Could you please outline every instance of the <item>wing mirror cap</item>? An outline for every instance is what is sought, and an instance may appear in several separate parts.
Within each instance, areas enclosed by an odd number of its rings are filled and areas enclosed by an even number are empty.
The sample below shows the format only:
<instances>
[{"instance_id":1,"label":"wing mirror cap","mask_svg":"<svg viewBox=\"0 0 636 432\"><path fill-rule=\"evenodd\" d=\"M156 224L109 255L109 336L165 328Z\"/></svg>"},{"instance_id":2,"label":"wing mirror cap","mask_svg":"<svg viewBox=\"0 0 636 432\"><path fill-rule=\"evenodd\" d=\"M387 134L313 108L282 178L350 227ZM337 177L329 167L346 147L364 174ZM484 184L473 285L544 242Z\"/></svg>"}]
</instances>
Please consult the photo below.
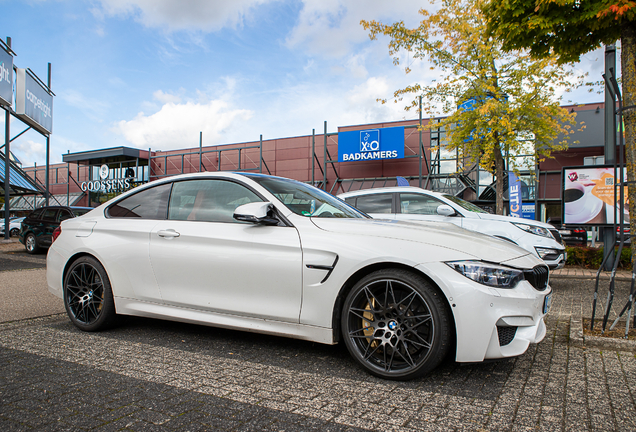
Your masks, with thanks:
<instances>
[{"instance_id":1,"label":"wing mirror cap","mask_svg":"<svg viewBox=\"0 0 636 432\"><path fill-rule=\"evenodd\" d=\"M437 207L437 214L443 216L452 216L456 215L456 213L454 209L450 206L446 204L442 204Z\"/></svg>"},{"instance_id":2,"label":"wing mirror cap","mask_svg":"<svg viewBox=\"0 0 636 432\"><path fill-rule=\"evenodd\" d=\"M278 219L269 216L270 212L274 207L270 202L255 202L242 205L236 208L233 215L233 218L239 221L247 222L255 224L276 225L279 223Z\"/></svg>"}]
</instances>

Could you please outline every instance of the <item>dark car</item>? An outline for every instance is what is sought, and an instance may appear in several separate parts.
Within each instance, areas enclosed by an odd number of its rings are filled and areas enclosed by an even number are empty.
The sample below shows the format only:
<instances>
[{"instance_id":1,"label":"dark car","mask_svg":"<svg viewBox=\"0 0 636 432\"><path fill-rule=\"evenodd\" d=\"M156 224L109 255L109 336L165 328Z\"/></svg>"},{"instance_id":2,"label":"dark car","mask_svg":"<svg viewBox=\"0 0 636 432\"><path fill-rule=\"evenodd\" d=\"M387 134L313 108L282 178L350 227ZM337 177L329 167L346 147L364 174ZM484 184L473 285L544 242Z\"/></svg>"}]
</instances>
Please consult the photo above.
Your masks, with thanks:
<instances>
[{"instance_id":1,"label":"dark car","mask_svg":"<svg viewBox=\"0 0 636 432\"><path fill-rule=\"evenodd\" d=\"M19 237L19 241L24 244L28 253L32 254L40 252L42 249L46 249L51 245L53 231L60 225L61 221L83 215L93 209L89 207L82 207L50 206L40 208L33 211L22 221Z\"/></svg>"},{"instance_id":2,"label":"dark car","mask_svg":"<svg viewBox=\"0 0 636 432\"><path fill-rule=\"evenodd\" d=\"M561 218L549 218L547 222L555 227L558 231L564 243L567 245L586 246L587 244L587 231L585 228L576 226L563 226L561 223Z\"/></svg>"}]
</instances>

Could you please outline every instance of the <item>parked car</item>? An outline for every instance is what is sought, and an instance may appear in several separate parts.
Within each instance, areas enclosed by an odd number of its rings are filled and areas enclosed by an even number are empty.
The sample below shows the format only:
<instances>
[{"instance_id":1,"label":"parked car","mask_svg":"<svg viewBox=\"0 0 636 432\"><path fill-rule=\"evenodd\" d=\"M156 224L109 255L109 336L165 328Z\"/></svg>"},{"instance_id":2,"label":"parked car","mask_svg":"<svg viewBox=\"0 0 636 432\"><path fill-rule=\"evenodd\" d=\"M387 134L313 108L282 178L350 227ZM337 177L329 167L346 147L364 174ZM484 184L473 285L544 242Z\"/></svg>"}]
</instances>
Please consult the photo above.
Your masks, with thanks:
<instances>
[{"instance_id":1,"label":"parked car","mask_svg":"<svg viewBox=\"0 0 636 432\"><path fill-rule=\"evenodd\" d=\"M552 217L548 218L547 222L552 225L556 228L563 241L566 245L581 246L587 246L587 231L585 228L577 226L563 226L560 217Z\"/></svg>"},{"instance_id":2,"label":"parked car","mask_svg":"<svg viewBox=\"0 0 636 432\"><path fill-rule=\"evenodd\" d=\"M360 210L375 218L383 218L403 220L418 220L450 222L463 228L503 239L518 245L540 258L552 269L558 269L564 267L566 260L565 248L557 231L553 226L539 221L490 214L471 203L452 195L434 192L415 187L405 186L359 190L342 194L339 197Z\"/></svg>"},{"instance_id":3,"label":"parked car","mask_svg":"<svg viewBox=\"0 0 636 432\"><path fill-rule=\"evenodd\" d=\"M62 221L47 256L47 279L50 292L62 299L71 322L83 331L98 331L113 325L118 315L138 315L285 336L328 344L342 340L360 366L375 375L389 379L409 379L431 372L450 351L458 362L472 362L518 356L543 339L547 331L543 319L550 306L551 290L548 284L548 268L540 259L512 243L468 231L447 223L376 221L320 189L297 181L259 174L218 172L179 175L150 183L118 196L83 217Z\"/></svg>"},{"instance_id":4,"label":"parked car","mask_svg":"<svg viewBox=\"0 0 636 432\"><path fill-rule=\"evenodd\" d=\"M9 231L9 235L12 236L16 236L19 234L21 223L24 219L24 217L16 217L10 219ZM0 223L0 236L4 237L5 231L5 223L4 218Z\"/></svg>"},{"instance_id":5,"label":"parked car","mask_svg":"<svg viewBox=\"0 0 636 432\"><path fill-rule=\"evenodd\" d=\"M49 206L40 208L33 211L22 221L19 233L19 241L24 244L27 252L31 254L35 254L49 247L52 241L52 235L55 228L59 226L61 221L79 216L84 214L94 209L86 207Z\"/></svg>"}]
</instances>

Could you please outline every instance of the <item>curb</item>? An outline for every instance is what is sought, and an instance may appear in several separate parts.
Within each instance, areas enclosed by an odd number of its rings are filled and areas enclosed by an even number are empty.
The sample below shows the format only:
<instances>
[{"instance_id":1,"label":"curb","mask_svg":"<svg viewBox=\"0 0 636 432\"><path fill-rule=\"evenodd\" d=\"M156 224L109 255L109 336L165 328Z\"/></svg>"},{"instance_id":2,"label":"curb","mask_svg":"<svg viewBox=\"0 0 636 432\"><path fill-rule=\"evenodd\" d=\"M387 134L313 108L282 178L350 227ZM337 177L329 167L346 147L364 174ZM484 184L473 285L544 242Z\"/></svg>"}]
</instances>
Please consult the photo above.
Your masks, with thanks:
<instances>
[{"instance_id":1,"label":"curb","mask_svg":"<svg viewBox=\"0 0 636 432\"><path fill-rule=\"evenodd\" d=\"M630 340L592 336L586 336L583 332L582 319L571 317L570 322L570 330L569 345L584 348L588 347L598 348L616 351L624 351L636 353L636 340Z\"/></svg>"}]
</instances>

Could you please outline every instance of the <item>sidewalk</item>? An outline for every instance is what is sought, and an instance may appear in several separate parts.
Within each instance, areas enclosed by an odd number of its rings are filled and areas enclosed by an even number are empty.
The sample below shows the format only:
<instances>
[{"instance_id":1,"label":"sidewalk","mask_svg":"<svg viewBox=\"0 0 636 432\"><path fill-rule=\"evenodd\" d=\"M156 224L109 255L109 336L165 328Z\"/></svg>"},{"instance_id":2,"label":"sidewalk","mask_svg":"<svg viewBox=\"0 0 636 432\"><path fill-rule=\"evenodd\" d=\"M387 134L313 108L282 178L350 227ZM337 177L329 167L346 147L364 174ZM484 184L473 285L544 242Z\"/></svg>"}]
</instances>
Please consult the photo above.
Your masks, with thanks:
<instances>
[{"instance_id":1,"label":"sidewalk","mask_svg":"<svg viewBox=\"0 0 636 432\"><path fill-rule=\"evenodd\" d=\"M553 279L563 278L578 279L595 279L598 271L597 269L588 269L571 266L566 266L565 268L557 270L550 271L550 278ZM632 277L632 273L630 271L622 270L617 270L615 280L630 281ZM609 280L612 272L606 271L602 271L600 275L600 280Z\"/></svg>"}]
</instances>

